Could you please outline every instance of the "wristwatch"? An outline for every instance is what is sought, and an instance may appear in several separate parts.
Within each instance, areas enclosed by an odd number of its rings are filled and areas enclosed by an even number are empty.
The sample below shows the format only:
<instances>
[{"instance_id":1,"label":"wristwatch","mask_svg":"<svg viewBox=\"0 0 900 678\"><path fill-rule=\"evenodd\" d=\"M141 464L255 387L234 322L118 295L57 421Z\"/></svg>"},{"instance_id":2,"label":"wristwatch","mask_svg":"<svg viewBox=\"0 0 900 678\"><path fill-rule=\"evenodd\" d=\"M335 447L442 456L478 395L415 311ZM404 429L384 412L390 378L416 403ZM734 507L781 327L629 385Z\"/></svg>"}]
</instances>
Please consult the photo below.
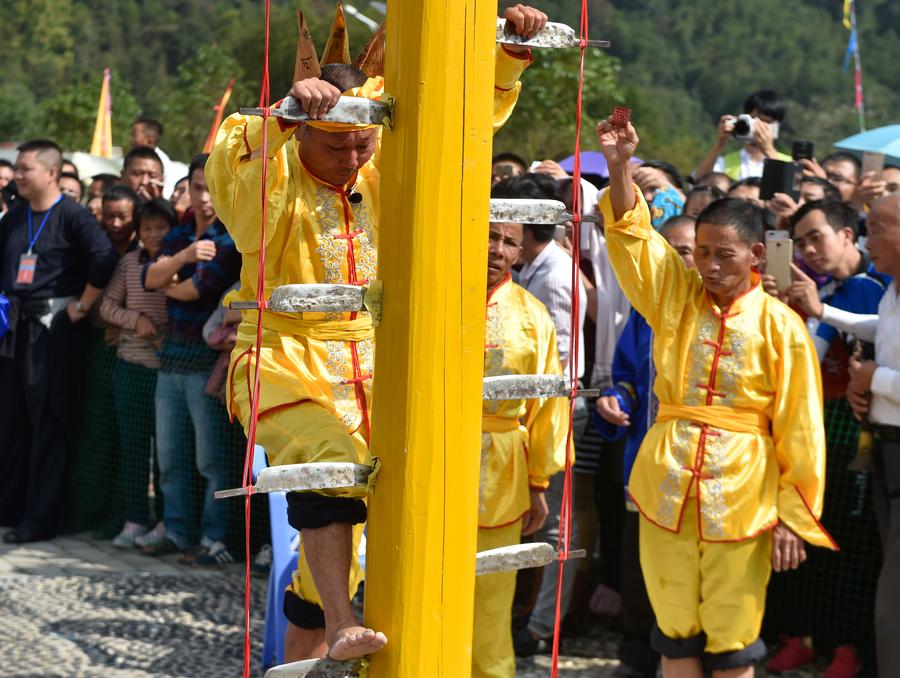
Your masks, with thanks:
<instances>
[{"instance_id":1,"label":"wristwatch","mask_svg":"<svg viewBox=\"0 0 900 678\"><path fill-rule=\"evenodd\" d=\"M87 310L82 303L80 299L76 302L75 308L77 312L81 313L85 313L88 311Z\"/></svg>"}]
</instances>

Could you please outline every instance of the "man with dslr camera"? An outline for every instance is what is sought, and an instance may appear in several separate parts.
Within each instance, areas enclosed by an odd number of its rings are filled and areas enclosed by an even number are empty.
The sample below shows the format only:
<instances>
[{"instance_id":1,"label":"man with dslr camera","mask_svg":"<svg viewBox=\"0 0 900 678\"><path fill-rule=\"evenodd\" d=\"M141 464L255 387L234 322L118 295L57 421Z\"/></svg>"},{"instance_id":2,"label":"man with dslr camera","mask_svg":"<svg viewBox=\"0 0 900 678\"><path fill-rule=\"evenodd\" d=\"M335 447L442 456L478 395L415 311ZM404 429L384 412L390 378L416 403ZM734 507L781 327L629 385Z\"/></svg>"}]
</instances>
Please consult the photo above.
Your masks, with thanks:
<instances>
[{"instance_id":1,"label":"man with dslr camera","mask_svg":"<svg viewBox=\"0 0 900 678\"><path fill-rule=\"evenodd\" d=\"M752 177L762 177L765 158L769 158L790 161L790 157L777 151L774 144L779 134L779 129L786 113L786 104L780 96L771 90L763 90L751 94L744 102L744 114L737 116L727 114L722 116L719 121L716 141L705 158L697 168L695 176L700 177L713 171L725 173L734 180L741 180ZM737 140L745 142L743 148L722 156L722 152L731 137Z\"/></svg>"}]
</instances>

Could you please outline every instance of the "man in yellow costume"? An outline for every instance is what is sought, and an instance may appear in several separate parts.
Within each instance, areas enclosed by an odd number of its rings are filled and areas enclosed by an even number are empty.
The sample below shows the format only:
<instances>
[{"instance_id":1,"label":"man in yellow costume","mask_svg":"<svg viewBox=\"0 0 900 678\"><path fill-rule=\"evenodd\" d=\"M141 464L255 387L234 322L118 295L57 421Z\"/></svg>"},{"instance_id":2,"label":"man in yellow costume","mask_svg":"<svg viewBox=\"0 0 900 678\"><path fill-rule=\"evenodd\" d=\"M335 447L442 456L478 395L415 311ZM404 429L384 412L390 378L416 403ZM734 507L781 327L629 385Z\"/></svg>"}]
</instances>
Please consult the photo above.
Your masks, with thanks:
<instances>
[{"instance_id":1,"label":"man in yellow costume","mask_svg":"<svg viewBox=\"0 0 900 678\"><path fill-rule=\"evenodd\" d=\"M597 125L597 137L610 169L610 188L599 204L604 218L610 260L625 294L653 329L659 412L637 455L628 490L641 513L640 536L641 563L657 623L651 643L662 656L665 677L703 677L704 666L716 676L753 676L753 665L766 651L759 637L770 570L794 569L805 559L804 541L820 547L837 548L819 523L826 470L821 385L815 350L802 320L789 308L763 291L757 269L763 254L761 212L748 202L727 198L710 204L696 219L695 271L687 269L679 256L652 227L647 206L631 179L631 159L639 140L632 126L606 119Z\"/></svg>"},{"instance_id":2,"label":"man in yellow costume","mask_svg":"<svg viewBox=\"0 0 900 678\"><path fill-rule=\"evenodd\" d=\"M486 400L483 404L481 478L477 551L483 551L519 543L522 535L532 534L541 528L549 511L544 495L551 476L564 468L568 420L568 401L562 398L520 400ZM490 224L489 236L484 376L562 374L556 342L555 326L544 304L511 280L510 269L521 255L523 224ZM509 678L515 675L515 659L512 640L511 615L517 574L512 571L480 576L476 579L472 678Z\"/></svg>"},{"instance_id":3,"label":"man in yellow costume","mask_svg":"<svg viewBox=\"0 0 900 678\"><path fill-rule=\"evenodd\" d=\"M365 284L376 278L380 177L377 163L380 131L373 126L331 123L320 120L337 102L342 94L379 99L383 96L382 77L368 77L346 63L325 64L319 76L296 81L289 92L314 121L291 126L273 117L268 119L266 261L264 298L280 285L303 283ZM257 311L245 312L231 360L228 385L230 413L249 428L253 374L258 359L261 367L261 393L257 441L265 450L270 465L316 462L350 462L369 465L371 382L374 353L372 319L367 312L284 314L264 310L262 352L255 356ZM289 493L288 521L302 533L300 561L283 606L289 623L285 641L286 661L327 655L338 661L376 652L388 641L382 633L361 627L349 604L364 576L355 555L366 517L366 487L335 491ZM229 300L256 300L262 216L261 191L263 118L233 115L224 122L206 168L213 202L243 258L240 290ZM532 60L528 48L499 46L496 53L494 129L503 124L513 110L520 89L519 76ZM547 23L545 14L519 4L506 11L507 24L523 37L531 37ZM344 54L330 43L325 52Z\"/></svg>"}]
</instances>

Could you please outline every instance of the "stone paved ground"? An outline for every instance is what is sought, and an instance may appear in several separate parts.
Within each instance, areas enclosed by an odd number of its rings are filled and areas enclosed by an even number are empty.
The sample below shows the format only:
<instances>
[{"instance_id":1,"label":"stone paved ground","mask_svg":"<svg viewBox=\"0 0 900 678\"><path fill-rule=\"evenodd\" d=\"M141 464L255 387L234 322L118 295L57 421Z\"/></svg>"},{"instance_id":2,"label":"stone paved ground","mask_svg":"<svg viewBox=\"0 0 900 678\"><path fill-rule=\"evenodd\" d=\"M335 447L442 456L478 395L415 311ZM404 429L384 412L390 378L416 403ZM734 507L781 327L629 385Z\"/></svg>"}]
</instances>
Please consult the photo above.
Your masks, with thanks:
<instances>
[{"instance_id":1,"label":"stone paved ground","mask_svg":"<svg viewBox=\"0 0 900 678\"><path fill-rule=\"evenodd\" d=\"M31 678L163 678L240 677L243 652L243 567L237 564L217 571L179 565L176 557L150 558L84 537L64 537L48 542L17 546L0 545L0 677ZM590 636L563 640L559 674L565 678L600 678L614 675L616 634L599 626ZM254 667L258 669L266 591L266 578L253 576L252 629ZM517 678L545 678L550 675L550 656L539 656L518 661ZM806 678L821 675L819 671L791 673L791 678Z\"/></svg>"}]
</instances>

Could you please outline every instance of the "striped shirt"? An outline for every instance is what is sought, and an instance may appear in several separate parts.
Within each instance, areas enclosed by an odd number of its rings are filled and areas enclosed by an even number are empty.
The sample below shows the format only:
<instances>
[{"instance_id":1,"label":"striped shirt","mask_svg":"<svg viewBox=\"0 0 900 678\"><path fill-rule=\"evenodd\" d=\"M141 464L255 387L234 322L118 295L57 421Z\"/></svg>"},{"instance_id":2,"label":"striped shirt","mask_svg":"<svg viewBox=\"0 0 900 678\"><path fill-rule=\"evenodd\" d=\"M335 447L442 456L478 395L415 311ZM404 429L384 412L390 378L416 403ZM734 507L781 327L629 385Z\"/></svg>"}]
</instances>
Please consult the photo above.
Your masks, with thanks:
<instances>
[{"instance_id":1,"label":"striped shirt","mask_svg":"<svg viewBox=\"0 0 900 678\"><path fill-rule=\"evenodd\" d=\"M145 263L149 261L148 253L142 248L128 252L119 260L112 277L104 291L100 312L102 319L111 325L120 328L117 354L122 360L152 369L159 369L158 353L168 320L165 293L161 290L146 290L142 284L142 273ZM135 332L138 318L142 315L149 319L157 329L157 337L146 339L137 337Z\"/></svg>"},{"instance_id":2,"label":"striped shirt","mask_svg":"<svg viewBox=\"0 0 900 678\"><path fill-rule=\"evenodd\" d=\"M210 370L220 354L209 347L203 339L202 330L207 320L220 303L223 294L240 276L241 258L230 235L221 221L216 219L198 239L212 239L216 246L216 255L212 260L187 264L178 271L178 279L182 281L191 279L199 293L199 298L193 301L167 300L168 330L160 356L160 369L165 372L193 373ZM192 217L188 222L178 226L169 233L162 246L159 256L171 256L188 247L197 239L195 222ZM144 280L150 262L144 266Z\"/></svg>"}]
</instances>

